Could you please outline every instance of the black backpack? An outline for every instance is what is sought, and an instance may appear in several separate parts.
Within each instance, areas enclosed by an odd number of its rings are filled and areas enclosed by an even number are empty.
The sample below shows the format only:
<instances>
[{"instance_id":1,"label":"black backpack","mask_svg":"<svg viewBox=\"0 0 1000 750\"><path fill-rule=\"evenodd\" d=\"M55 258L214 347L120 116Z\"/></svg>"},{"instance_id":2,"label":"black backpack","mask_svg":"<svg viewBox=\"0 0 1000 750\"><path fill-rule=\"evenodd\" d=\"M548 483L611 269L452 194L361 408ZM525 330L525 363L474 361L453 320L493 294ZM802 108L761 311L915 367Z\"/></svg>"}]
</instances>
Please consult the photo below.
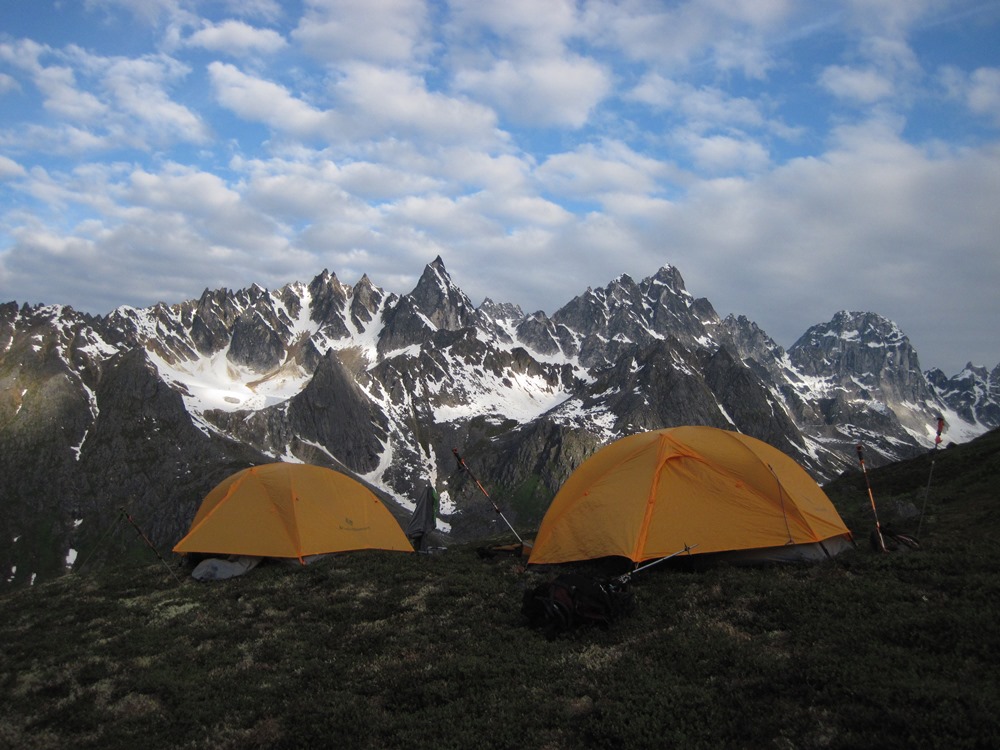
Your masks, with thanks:
<instances>
[{"instance_id":1,"label":"black backpack","mask_svg":"<svg viewBox=\"0 0 1000 750\"><path fill-rule=\"evenodd\" d=\"M614 621L634 610L635 600L627 579L597 579L580 574L563 574L550 581L539 585L525 592L521 611L527 619L529 626L542 630L549 640L582 627L595 625L607 630Z\"/></svg>"}]
</instances>

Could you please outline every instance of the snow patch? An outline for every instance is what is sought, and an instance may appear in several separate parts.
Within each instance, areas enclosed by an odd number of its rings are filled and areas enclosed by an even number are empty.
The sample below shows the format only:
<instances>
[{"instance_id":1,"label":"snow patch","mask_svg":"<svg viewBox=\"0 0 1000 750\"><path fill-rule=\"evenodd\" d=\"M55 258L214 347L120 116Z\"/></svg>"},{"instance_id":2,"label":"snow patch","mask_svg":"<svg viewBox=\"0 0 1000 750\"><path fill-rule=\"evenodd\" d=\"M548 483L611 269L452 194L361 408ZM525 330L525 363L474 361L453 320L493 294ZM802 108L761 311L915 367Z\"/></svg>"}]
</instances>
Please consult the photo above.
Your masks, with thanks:
<instances>
[{"instance_id":1,"label":"snow patch","mask_svg":"<svg viewBox=\"0 0 1000 750\"><path fill-rule=\"evenodd\" d=\"M154 352L148 352L148 356L157 368L162 379L181 393L188 411L200 415L211 408L229 412L240 410L257 410L283 402L300 392L312 377L296 364L282 365L266 375L233 363L227 359L227 349L205 358L171 364Z\"/></svg>"}]
</instances>

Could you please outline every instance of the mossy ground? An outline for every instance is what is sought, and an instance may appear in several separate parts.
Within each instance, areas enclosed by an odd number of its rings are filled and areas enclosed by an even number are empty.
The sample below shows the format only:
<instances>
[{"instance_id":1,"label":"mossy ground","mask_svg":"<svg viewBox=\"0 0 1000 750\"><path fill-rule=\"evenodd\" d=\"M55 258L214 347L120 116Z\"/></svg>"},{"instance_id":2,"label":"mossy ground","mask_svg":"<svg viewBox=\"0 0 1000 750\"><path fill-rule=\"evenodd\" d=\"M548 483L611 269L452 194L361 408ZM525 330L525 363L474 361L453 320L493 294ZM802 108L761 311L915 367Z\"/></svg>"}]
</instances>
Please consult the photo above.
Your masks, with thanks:
<instances>
[{"instance_id":1,"label":"mossy ground","mask_svg":"<svg viewBox=\"0 0 1000 750\"><path fill-rule=\"evenodd\" d=\"M1000 747L1000 568L997 513L997 440L983 453L938 455L928 513L921 522L925 543L922 550L876 555L868 546L867 492L854 476L833 484L828 491L859 538L859 550L817 565L745 568L721 565L698 570L665 563L635 576L636 611L607 630L591 629L551 641L526 627L520 609L523 592L553 572L525 570L519 558L480 559L472 545L426 556L370 551L331 556L305 568L269 563L238 579L208 585L176 577L156 559L141 568L110 567L0 594L0 746L15 748L412 748L715 748ZM871 473L876 497L896 506L920 505L929 463L916 461L905 480L901 468Z\"/></svg>"}]
</instances>

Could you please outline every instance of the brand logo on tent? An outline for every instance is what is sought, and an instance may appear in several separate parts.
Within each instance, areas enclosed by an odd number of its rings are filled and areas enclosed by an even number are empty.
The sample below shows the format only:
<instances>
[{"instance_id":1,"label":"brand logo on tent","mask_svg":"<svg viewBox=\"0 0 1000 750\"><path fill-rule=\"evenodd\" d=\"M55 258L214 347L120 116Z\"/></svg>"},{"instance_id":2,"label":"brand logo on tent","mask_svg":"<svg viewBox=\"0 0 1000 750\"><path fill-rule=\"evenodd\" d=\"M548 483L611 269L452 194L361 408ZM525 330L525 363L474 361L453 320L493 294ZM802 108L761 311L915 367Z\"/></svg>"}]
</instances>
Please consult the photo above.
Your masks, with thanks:
<instances>
[{"instance_id":1,"label":"brand logo on tent","mask_svg":"<svg viewBox=\"0 0 1000 750\"><path fill-rule=\"evenodd\" d=\"M363 527L355 527L353 519L345 517L344 522L338 526L340 529L346 531L367 531L370 527L367 526Z\"/></svg>"}]
</instances>

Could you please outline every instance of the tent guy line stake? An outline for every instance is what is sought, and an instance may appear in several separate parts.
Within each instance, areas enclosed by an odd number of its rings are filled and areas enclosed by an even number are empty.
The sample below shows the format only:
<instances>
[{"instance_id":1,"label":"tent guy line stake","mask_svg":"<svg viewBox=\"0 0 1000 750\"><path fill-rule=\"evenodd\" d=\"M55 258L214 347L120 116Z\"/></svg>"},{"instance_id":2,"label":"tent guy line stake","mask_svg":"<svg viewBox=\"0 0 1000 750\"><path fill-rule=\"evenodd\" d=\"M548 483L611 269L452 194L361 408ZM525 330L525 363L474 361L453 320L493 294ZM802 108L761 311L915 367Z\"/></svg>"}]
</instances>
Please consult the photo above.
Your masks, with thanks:
<instances>
[{"instance_id":1,"label":"tent guy line stake","mask_svg":"<svg viewBox=\"0 0 1000 750\"><path fill-rule=\"evenodd\" d=\"M467 473L472 479L484 496L489 500L495 511L511 530L521 545L524 546L524 541L504 515L499 507L493 500L489 494L467 465L462 457L459 453L457 448L453 448L453 453L456 459L459 470Z\"/></svg>"},{"instance_id":2,"label":"tent guy line stake","mask_svg":"<svg viewBox=\"0 0 1000 750\"><path fill-rule=\"evenodd\" d=\"M640 566L634 569L634 570L619 577L619 580L624 583L628 581L634 574L645 570L653 566L682 554L687 553L698 546L698 544L690 545L685 544L684 548L666 556Z\"/></svg>"},{"instance_id":3,"label":"tent guy line stake","mask_svg":"<svg viewBox=\"0 0 1000 750\"><path fill-rule=\"evenodd\" d=\"M942 440L941 436L944 428L945 421L942 415L937 415L937 431L934 445L931 452L931 461L927 484L925 490L923 504L918 524L917 535L919 539L930 489L937 449Z\"/></svg>"},{"instance_id":4,"label":"tent guy line stake","mask_svg":"<svg viewBox=\"0 0 1000 750\"><path fill-rule=\"evenodd\" d=\"M880 547L882 552L887 552L887 550L878 517L875 503L864 459L862 445L859 443L856 447L857 454L860 462L866 485L875 521L875 527Z\"/></svg>"},{"instance_id":5,"label":"tent guy line stake","mask_svg":"<svg viewBox=\"0 0 1000 750\"><path fill-rule=\"evenodd\" d=\"M139 536L145 543L152 550L178 583L182 583L181 580L153 544L143 532L123 505L120 510L125 519L133 526Z\"/></svg>"}]
</instances>

